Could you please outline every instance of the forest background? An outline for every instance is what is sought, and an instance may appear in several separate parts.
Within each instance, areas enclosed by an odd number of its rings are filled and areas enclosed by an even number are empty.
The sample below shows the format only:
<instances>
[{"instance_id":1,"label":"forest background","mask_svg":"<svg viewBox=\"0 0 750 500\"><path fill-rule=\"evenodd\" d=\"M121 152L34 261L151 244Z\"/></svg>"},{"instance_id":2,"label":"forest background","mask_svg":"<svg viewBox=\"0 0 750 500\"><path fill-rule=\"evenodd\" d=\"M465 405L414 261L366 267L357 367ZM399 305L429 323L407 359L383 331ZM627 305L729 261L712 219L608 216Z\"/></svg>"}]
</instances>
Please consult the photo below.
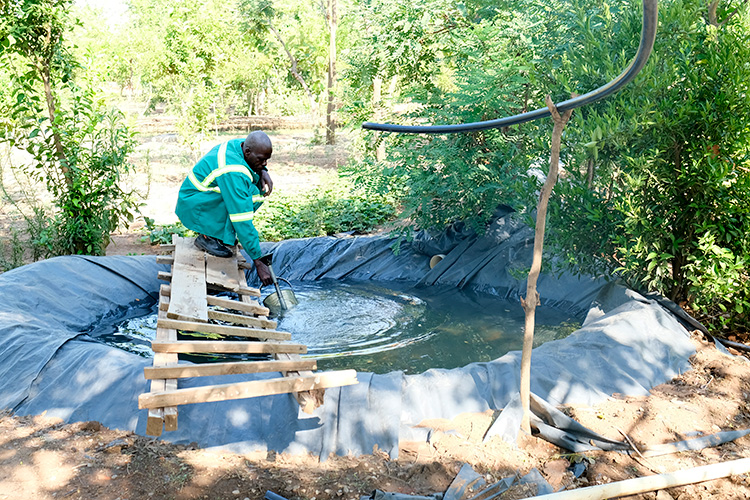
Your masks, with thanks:
<instances>
[{"instance_id":1,"label":"forest background","mask_svg":"<svg viewBox=\"0 0 750 500\"><path fill-rule=\"evenodd\" d=\"M6 269L30 260L71 253L102 254L112 232L139 216L139 190L128 188L127 178L150 166L132 162L137 118L165 113L174 116L187 167L200 156L204 142L219 135L219 124L238 116L290 117L313 125L315 142L332 144L344 137L355 146L338 179L298 196L270 199L259 226L266 240L370 229L390 220L395 232L408 241L415 229L441 230L458 221L481 233L499 204L510 205L518 217L532 224L536 199L548 165L551 121L539 121L504 129L449 135L376 134L360 130L363 120L405 123L458 123L499 118L542 107L547 94L558 102L608 83L627 66L639 42L642 12L640 3L627 0L509 0L505 1L285 0L128 0L114 16L91 3L65 0L0 0L0 141L4 145L3 170L37 188L20 196L3 188L5 203L19 212L24 225L3 238L2 265ZM718 334L739 334L750 330L749 234L750 164L750 15L747 1L666 0L659 3L659 27L653 55L635 81L611 98L577 110L563 135L560 179L550 202L546 271L565 269L623 280L634 289L658 292L680 304ZM177 225L159 227L147 219L153 238L185 230Z\"/></svg>"}]
</instances>

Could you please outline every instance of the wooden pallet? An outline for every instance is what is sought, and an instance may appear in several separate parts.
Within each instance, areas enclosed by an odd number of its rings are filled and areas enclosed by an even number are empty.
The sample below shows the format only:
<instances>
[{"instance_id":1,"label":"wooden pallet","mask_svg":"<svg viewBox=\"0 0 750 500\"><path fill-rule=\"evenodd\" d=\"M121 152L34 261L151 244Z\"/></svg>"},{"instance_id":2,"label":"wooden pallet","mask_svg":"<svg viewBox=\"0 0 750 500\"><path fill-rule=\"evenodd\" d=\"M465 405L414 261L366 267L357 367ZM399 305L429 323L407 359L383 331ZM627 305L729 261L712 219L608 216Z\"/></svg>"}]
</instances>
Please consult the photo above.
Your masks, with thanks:
<instances>
[{"instance_id":1,"label":"wooden pallet","mask_svg":"<svg viewBox=\"0 0 750 500\"><path fill-rule=\"evenodd\" d=\"M173 245L162 245L163 249L172 254L158 257L158 261L172 266L172 273L159 273L159 278L172 283L160 287L156 338L151 344L155 352L153 366L144 369L145 378L151 381L150 392L139 395L139 408L148 409L147 434L157 436L166 431L177 430L178 405L228 400L287 393L293 394L304 412L310 413L322 404L325 388L357 384L356 370L317 372L317 362L312 359L302 359L299 355L308 352L305 345L293 343L289 333L276 330L277 322L268 319L269 310L258 302L259 290L247 286L243 269L249 267L237 251L232 258L217 258L206 254L194 246L194 239L174 236ZM177 380L185 378L251 373L281 372L281 377L271 379L179 389ZM272 355L273 360L227 362L198 364L178 364L178 353L258 353ZM177 331L207 334L206 340L177 340ZM209 294L211 290L236 292L240 301ZM226 335L243 340L225 340Z\"/></svg>"}]
</instances>

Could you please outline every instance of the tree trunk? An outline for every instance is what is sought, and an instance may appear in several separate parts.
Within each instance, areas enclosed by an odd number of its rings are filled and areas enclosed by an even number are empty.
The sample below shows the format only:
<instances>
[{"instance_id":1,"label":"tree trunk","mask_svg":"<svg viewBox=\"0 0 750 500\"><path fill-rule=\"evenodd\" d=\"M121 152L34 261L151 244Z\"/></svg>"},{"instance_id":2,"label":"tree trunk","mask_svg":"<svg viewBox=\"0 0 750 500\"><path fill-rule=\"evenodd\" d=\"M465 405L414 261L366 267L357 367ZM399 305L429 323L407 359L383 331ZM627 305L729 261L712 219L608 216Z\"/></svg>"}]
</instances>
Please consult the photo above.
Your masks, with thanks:
<instances>
[{"instance_id":1,"label":"tree trunk","mask_svg":"<svg viewBox=\"0 0 750 500\"><path fill-rule=\"evenodd\" d=\"M337 0L328 0L329 36L329 56L328 79L328 99L326 115L326 144L331 145L335 144L335 133L336 129L335 114L335 89L336 67L336 42L337 20Z\"/></svg>"},{"instance_id":2,"label":"tree trunk","mask_svg":"<svg viewBox=\"0 0 750 500\"><path fill-rule=\"evenodd\" d=\"M381 110L382 102L382 78L379 76L375 76L373 80L373 105L375 121L380 122L382 114ZM385 159L385 146L380 140L380 133L375 131L374 138L377 145L376 148L376 159L379 163Z\"/></svg>"},{"instance_id":3,"label":"tree trunk","mask_svg":"<svg viewBox=\"0 0 750 500\"><path fill-rule=\"evenodd\" d=\"M590 191L593 188L594 182L595 164L593 159L589 158L586 163L587 169L587 186Z\"/></svg>"},{"instance_id":4,"label":"tree trunk","mask_svg":"<svg viewBox=\"0 0 750 500\"><path fill-rule=\"evenodd\" d=\"M289 50L285 42L276 28L269 21L269 28L282 46L289 60L291 65L289 70L293 76L301 85L305 91L308 97L312 116L317 122L318 109L316 100L311 90L297 69L297 65L298 63L296 59Z\"/></svg>"},{"instance_id":5,"label":"tree trunk","mask_svg":"<svg viewBox=\"0 0 750 500\"><path fill-rule=\"evenodd\" d=\"M530 435L530 371L535 322L535 309L539 302L539 295L536 288L537 281L541 270L543 245L546 221L547 205L558 176L559 158L562 132L573 111L568 109L561 117L550 96L546 96L546 103L552 115L554 123L551 146L550 169L540 194L537 210L532 264L528 276L526 298L520 298L525 314L525 324L520 377L520 394L523 411L521 427L524 432Z\"/></svg>"},{"instance_id":6,"label":"tree trunk","mask_svg":"<svg viewBox=\"0 0 750 500\"><path fill-rule=\"evenodd\" d=\"M67 186L70 187L72 184L69 167L60 135L55 124L56 106L52 90L50 74L50 67L47 61L40 61L37 67L43 82L48 112L55 150L56 155L60 163L60 168Z\"/></svg>"}]
</instances>

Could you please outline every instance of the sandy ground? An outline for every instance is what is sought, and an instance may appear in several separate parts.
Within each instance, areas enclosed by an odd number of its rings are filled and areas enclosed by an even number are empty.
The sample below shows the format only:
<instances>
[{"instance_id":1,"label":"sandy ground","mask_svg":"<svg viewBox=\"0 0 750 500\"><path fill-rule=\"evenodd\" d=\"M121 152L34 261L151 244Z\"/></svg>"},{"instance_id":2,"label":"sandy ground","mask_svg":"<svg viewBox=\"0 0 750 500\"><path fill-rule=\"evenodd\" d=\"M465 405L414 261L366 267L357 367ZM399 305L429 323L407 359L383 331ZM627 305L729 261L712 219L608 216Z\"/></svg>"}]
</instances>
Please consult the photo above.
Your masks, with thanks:
<instances>
[{"instance_id":1,"label":"sandy ground","mask_svg":"<svg viewBox=\"0 0 750 500\"><path fill-rule=\"evenodd\" d=\"M348 500L370 495L375 489L418 495L445 492L462 465L469 464L489 482L536 469L557 489L573 489L750 457L750 441L747 437L718 447L645 459L636 453L596 452L574 455L532 436L524 436L516 446L494 438L485 443L482 438L498 412L462 415L451 421L436 420L422 423L435 430L429 443L402 443L398 460L389 460L386 454L375 449L371 455L336 457L321 461L314 457L264 453L242 455L208 451L169 443L120 430L103 428L97 421L69 424L43 416L18 416L0 412L0 499L261 499L269 490L292 500ZM649 397L614 396L596 407L564 407L563 411L594 431L616 440L629 439L640 451L654 445L727 430L750 428L750 365L744 357L724 355L698 334L693 335L698 352L691 361L693 369L654 389ZM162 223L171 223L178 186L192 161L170 133L144 139L136 157L137 171L133 185L145 190L144 214ZM311 134L302 130L274 133L275 154L270 166L277 189L304 189L320 182L346 160L348 141L336 148L310 145ZM750 475L746 474L639 495L628 498L667 499L750 498ZM107 254L134 255L157 253L156 248L143 241L142 220L113 237ZM526 498L535 494L532 488L516 488L497 498ZM585 471L576 478L571 469L576 465Z\"/></svg>"}]
</instances>

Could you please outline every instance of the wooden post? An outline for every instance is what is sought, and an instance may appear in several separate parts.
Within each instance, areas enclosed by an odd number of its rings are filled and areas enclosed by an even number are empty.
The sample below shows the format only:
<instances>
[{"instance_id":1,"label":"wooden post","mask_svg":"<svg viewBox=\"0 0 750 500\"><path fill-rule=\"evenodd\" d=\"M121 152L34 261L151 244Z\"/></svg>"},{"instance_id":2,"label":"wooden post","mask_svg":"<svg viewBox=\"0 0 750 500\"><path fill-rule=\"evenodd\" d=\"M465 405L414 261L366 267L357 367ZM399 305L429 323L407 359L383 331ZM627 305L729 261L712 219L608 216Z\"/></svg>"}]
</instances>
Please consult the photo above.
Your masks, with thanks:
<instances>
[{"instance_id":1,"label":"wooden post","mask_svg":"<svg viewBox=\"0 0 750 500\"><path fill-rule=\"evenodd\" d=\"M568 109L561 117L550 96L546 96L546 103L552 115L554 123L551 147L550 169L540 194L537 210L532 263L527 282L526 298L520 298L525 314L525 321L520 380L520 394L523 411L521 429L530 435L530 371L535 323L535 309L539 302L539 295L536 288L537 281L541 270L544 236L546 221L547 205L558 176L559 158L562 132L573 111Z\"/></svg>"}]
</instances>

